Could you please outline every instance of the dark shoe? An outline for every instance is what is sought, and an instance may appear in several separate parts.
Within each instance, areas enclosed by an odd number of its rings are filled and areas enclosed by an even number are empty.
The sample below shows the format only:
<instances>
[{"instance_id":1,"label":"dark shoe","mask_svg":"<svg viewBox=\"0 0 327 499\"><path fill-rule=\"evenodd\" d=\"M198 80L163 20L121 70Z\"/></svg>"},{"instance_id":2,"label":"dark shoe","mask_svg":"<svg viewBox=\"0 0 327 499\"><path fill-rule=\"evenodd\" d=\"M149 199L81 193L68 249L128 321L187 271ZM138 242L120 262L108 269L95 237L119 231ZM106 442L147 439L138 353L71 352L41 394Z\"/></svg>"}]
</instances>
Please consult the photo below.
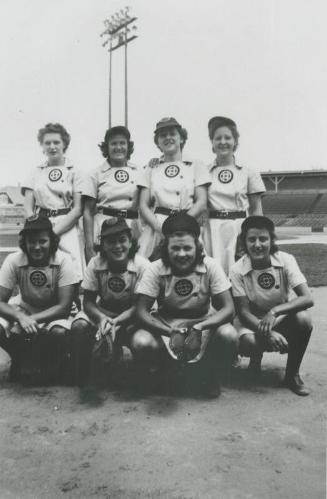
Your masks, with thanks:
<instances>
[{"instance_id":1,"label":"dark shoe","mask_svg":"<svg viewBox=\"0 0 327 499\"><path fill-rule=\"evenodd\" d=\"M220 396L221 392L221 387L219 383L218 382L214 383L213 382L207 383L204 382L201 387L201 395L202 395L207 398L212 399L217 398Z\"/></svg>"},{"instance_id":2,"label":"dark shoe","mask_svg":"<svg viewBox=\"0 0 327 499\"><path fill-rule=\"evenodd\" d=\"M300 396L308 396L311 392L305 387L304 383L299 374L296 374L292 376L285 377L284 381L284 385L287 387L296 394Z\"/></svg>"}]
</instances>

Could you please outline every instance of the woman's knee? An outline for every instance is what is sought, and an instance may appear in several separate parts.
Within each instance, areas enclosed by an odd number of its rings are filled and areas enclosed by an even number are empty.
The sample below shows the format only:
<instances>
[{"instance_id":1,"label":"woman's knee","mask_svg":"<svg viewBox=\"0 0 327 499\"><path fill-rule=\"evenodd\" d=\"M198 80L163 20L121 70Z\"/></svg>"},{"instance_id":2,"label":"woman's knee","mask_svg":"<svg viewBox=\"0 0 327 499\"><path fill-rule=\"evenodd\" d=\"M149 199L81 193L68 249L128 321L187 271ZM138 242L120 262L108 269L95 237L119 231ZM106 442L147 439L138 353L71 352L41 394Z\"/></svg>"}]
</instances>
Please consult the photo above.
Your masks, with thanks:
<instances>
[{"instance_id":1,"label":"woman's knee","mask_svg":"<svg viewBox=\"0 0 327 499\"><path fill-rule=\"evenodd\" d=\"M214 340L227 346L238 346L239 341L238 334L236 330L232 324L225 324L220 326L219 326L213 334L214 338Z\"/></svg>"},{"instance_id":2,"label":"woman's knee","mask_svg":"<svg viewBox=\"0 0 327 499\"><path fill-rule=\"evenodd\" d=\"M244 356L249 357L253 354L261 350L260 346L257 341L255 333L248 333L241 335L239 340L240 350L240 354Z\"/></svg>"},{"instance_id":3,"label":"woman's knee","mask_svg":"<svg viewBox=\"0 0 327 499\"><path fill-rule=\"evenodd\" d=\"M294 316L295 328L299 331L303 332L304 333L310 333L312 330L312 320L310 315L309 312L305 311L301 311L294 314Z\"/></svg>"},{"instance_id":4,"label":"woman's knee","mask_svg":"<svg viewBox=\"0 0 327 499\"><path fill-rule=\"evenodd\" d=\"M131 340L131 349L135 352L157 352L160 348L158 340L149 332L145 330L141 330L136 331L133 336Z\"/></svg>"},{"instance_id":5,"label":"woman's knee","mask_svg":"<svg viewBox=\"0 0 327 499\"><path fill-rule=\"evenodd\" d=\"M9 354L2 348L0 346L0 380L3 380L8 378L10 370L11 364L11 358Z\"/></svg>"},{"instance_id":6,"label":"woman's knee","mask_svg":"<svg viewBox=\"0 0 327 499\"><path fill-rule=\"evenodd\" d=\"M72 323L71 330L71 335L75 338L77 338L89 336L94 328L85 320L83 319L77 319Z\"/></svg>"}]
</instances>

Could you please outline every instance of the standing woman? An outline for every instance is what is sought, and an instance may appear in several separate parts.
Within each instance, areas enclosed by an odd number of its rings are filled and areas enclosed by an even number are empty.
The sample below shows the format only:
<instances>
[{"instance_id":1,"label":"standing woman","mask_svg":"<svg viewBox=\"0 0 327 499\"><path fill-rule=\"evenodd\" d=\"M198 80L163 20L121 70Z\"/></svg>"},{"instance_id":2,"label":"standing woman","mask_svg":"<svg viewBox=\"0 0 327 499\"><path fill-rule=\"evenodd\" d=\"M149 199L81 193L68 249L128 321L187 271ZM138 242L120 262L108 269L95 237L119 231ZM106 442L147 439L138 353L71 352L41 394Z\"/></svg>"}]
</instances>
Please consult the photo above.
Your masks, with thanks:
<instances>
[{"instance_id":1,"label":"standing woman","mask_svg":"<svg viewBox=\"0 0 327 499\"><path fill-rule=\"evenodd\" d=\"M103 141L99 146L106 160L103 164L92 171L85 179L82 192L84 201L83 221L85 234L85 248L87 264L96 253L94 245L98 245L102 222L109 217L122 217L126 219L134 237L138 237L137 188L136 184L137 167L129 162L134 146L129 130L123 126L116 126L107 130Z\"/></svg>"},{"instance_id":2,"label":"standing woman","mask_svg":"<svg viewBox=\"0 0 327 499\"><path fill-rule=\"evenodd\" d=\"M223 117L214 117L209 120L208 126L210 139L212 143L212 149L216 156L215 160L209 167L211 178L208 194L208 215L209 219L204 234L204 240L205 248L209 255L217 259L221 264L227 274L235 260L235 255L237 243L237 239L242 221L248 215L262 215L261 195L265 190L260 174L246 167L236 164L234 154L238 146L239 134L236 124L233 120Z\"/></svg>"},{"instance_id":3,"label":"standing woman","mask_svg":"<svg viewBox=\"0 0 327 499\"><path fill-rule=\"evenodd\" d=\"M70 142L70 136L65 128L60 123L49 123L38 131L38 140L46 157L46 161L35 168L22 184L22 192L25 196L24 203L26 219L32 218L38 214L50 217L54 231L60 238L59 248L71 256L80 282L83 276L81 247L77 223L82 213L81 178L71 161L66 158L65 154Z\"/></svg>"},{"instance_id":4,"label":"standing woman","mask_svg":"<svg viewBox=\"0 0 327 499\"><path fill-rule=\"evenodd\" d=\"M184 211L198 219L205 210L207 202L207 188L211 181L207 168L200 164L182 159L182 151L187 139L187 131L173 118L164 118L157 123L154 133L154 141L162 153L162 156L156 164L146 166L138 180L138 186L140 190L140 213L146 225L139 240L140 252L143 256L150 257L159 244L162 237L161 226L167 216L175 212Z\"/></svg>"},{"instance_id":5,"label":"standing woman","mask_svg":"<svg viewBox=\"0 0 327 499\"><path fill-rule=\"evenodd\" d=\"M309 391L305 387L299 373L300 366L310 338L312 328L311 319L306 310L314 305L306 280L293 256L289 254L278 250L275 241L274 223L269 219L262 216L250 216L243 222L241 230L241 237L247 253L232 266L230 276L233 294L239 321L238 326L240 337L240 354L250 357L249 370L254 374L259 374L261 367L261 360L264 351L274 351L288 354L285 377L285 385L296 394L301 396L308 395Z\"/></svg>"}]
</instances>

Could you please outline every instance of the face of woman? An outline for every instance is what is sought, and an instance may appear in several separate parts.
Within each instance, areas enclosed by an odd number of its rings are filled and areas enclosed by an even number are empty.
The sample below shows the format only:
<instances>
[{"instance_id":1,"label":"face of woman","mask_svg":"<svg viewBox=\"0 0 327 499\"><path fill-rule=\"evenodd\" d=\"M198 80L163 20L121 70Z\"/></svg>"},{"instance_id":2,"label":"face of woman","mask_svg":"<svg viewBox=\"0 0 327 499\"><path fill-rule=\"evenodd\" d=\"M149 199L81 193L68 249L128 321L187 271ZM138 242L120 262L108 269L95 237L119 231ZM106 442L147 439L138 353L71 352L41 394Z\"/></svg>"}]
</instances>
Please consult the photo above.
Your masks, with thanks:
<instances>
[{"instance_id":1,"label":"face of woman","mask_svg":"<svg viewBox=\"0 0 327 499\"><path fill-rule=\"evenodd\" d=\"M123 264L127 263L129 251L132 245L131 237L125 232L123 232L118 234L104 238L103 245L103 250L108 260L116 264Z\"/></svg>"},{"instance_id":2,"label":"face of woman","mask_svg":"<svg viewBox=\"0 0 327 499\"><path fill-rule=\"evenodd\" d=\"M42 144L42 148L43 152L48 158L50 164L52 163L57 164L64 160L64 143L60 134L58 133L46 133L43 138Z\"/></svg>"},{"instance_id":3,"label":"face of woman","mask_svg":"<svg viewBox=\"0 0 327 499\"><path fill-rule=\"evenodd\" d=\"M126 162L128 151L128 142L125 136L121 134L118 134L111 137L108 142L108 155L110 162L120 164L125 164Z\"/></svg>"},{"instance_id":4,"label":"face of woman","mask_svg":"<svg viewBox=\"0 0 327 499\"><path fill-rule=\"evenodd\" d=\"M37 266L41 265L45 265L49 262L50 256L50 248L51 242L49 234L47 231L34 231L26 234L25 238L26 250L29 262Z\"/></svg>"},{"instance_id":5,"label":"face of woman","mask_svg":"<svg viewBox=\"0 0 327 499\"><path fill-rule=\"evenodd\" d=\"M174 235L169 237L168 244L168 254L170 263L173 268L179 275L184 274L186 275L192 271L194 267L196 259L196 246L195 241L193 236L189 234L183 235Z\"/></svg>"},{"instance_id":6,"label":"face of woman","mask_svg":"<svg viewBox=\"0 0 327 499\"><path fill-rule=\"evenodd\" d=\"M182 141L179 131L176 127L169 127L161 129L158 133L158 146L163 153L163 154L167 154L171 155L177 153L181 151Z\"/></svg>"},{"instance_id":7,"label":"face of woman","mask_svg":"<svg viewBox=\"0 0 327 499\"><path fill-rule=\"evenodd\" d=\"M245 241L246 245L246 249L250 257L252 263L254 267L262 267L270 263L270 259L271 239L269 231L266 229L260 229L252 228L247 231Z\"/></svg>"},{"instance_id":8,"label":"face of woman","mask_svg":"<svg viewBox=\"0 0 327 499\"><path fill-rule=\"evenodd\" d=\"M231 130L227 127L223 126L216 129L212 141L213 151L217 156L223 158L227 156L232 156L234 152L236 146L236 142L232 134Z\"/></svg>"}]
</instances>

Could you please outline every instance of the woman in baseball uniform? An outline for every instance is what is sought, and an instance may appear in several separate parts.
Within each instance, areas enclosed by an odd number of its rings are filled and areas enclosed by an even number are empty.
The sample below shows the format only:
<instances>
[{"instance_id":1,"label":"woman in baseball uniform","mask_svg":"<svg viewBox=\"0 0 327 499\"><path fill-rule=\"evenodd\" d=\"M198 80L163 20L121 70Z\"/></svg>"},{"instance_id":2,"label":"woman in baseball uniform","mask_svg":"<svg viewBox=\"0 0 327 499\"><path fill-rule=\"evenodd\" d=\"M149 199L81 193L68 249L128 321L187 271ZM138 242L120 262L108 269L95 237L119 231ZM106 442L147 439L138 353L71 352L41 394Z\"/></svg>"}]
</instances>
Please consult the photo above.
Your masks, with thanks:
<instances>
[{"instance_id":1,"label":"woman in baseball uniform","mask_svg":"<svg viewBox=\"0 0 327 499\"><path fill-rule=\"evenodd\" d=\"M240 227L243 220L247 215L258 215L262 214L261 196L265 189L263 182L259 173L246 167L236 164L234 155L238 145L239 133L235 122L229 118L221 117L214 117L209 120L208 126L212 149L216 156L215 160L209 166L211 181L208 191L208 222L203 236L205 248L208 254L219 261L227 274L231 266L235 261L235 255L237 243L237 238L240 232Z\"/></svg>"},{"instance_id":2,"label":"woman in baseball uniform","mask_svg":"<svg viewBox=\"0 0 327 499\"><path fill-rule=\"evenodd\" d=\"M138 186L140 190L140 213L145 225L139 241L140 247L140 252L143 256L150 257L159 244L162 237L161 226L166 217L175 212L184 211L198 219L205 210L207 202L207 189L211 181L207 168L196 162L183 159L182 151L187 139L187 131L173 118L164 118L157 123L154 133L154 141L162 153L162 157L156 162L152 162L143 169L138 180Z\"/></svg>"},{"instance_id":3,"label":"woman in baseball uniform","mask_svg":"<svg viewBox=\"0 0 327 499\"><path fill-rule=\"evenodd\" d=\"M59 249L71 256L80 282L83 276L82 253L82 248L78 226L78 221L82 213L81 188L81 177L71 161L66 158L65 154L70 142L70 136L65 128L59 123L49 123L38 131L38 140L46 157L45 162L35 168L22 183L22 192L25 197L24 201L25 213L27 219L39 214L48 216L52 223L54 232L60 237Z\"/></svg>"},{"instance_id":4,"label":"woman in baseball uniform","mask_svg":"<svg viewBox=\"0 0 327 499\"><path fill-rule=\"evenodd\" d=\"M165 238L161 248L161 259L151 263L145 271L136 289L138 295L137 314L143 328L137 331L132 338L131 347L136 358L151 359L156 357L164 344L173 358L185 363L195 363L201 360L206 375L205 384L202 388L208 396L218 396L220 391L219 382L219 369L230 365L236 354L238 345L237 334L231 323L234 311L229 282L221 267L214 259L203 255L202 245L199 241L200 227L195 218L185 213L178 213L167 218L163 224L162 229ZM158 304L158 313L150 313L156 299Z\"/></svg>"},{"instance_id":5,"label":"woman in baseball uniform","mask_svg":"<svg viewBox=\"0 0 327 499\"><path fill-rule=\"evenodd\" d=\"M102 337L106 337L109 353L121 354L121 345L129 345L129 337L134 327L134 288L149 261L136 254L137 242L132 236L131 230L123 218L112 217L103 221L100 236L99 253L91 259L86 269L82 286L84 290L84 312L79 313L72 325L73 348L76 380L79 385L83 385L88 379L91 349L95 339L100 341Z\"/></svg>"},{"instance_id":6,"label":"woman in baseball uniform","mask_svg":"<svg viewBox=\"0 0 327 499\"><path fill-rule=\"evenodd\" d=\"M275 241L274 223L269 219L262 216L251 216L242 223L241 232L241 237L247 253L231 267L230 276L234 300L239 320L235 322L240 333L240 354L250 357L249 369L252 374L259 374L261 367L261 360L264 351L288 352L284 384L298 395L308 395L309 391L305 387L299 373L300 366L310 338L312 327L310 316L306 310L314 305L306 280L293 256L289 254L278 250Z\"/></svg>"},{"instance_id":7,"label":"woman in baseball uniform","mask_svg":"<svg viewBox=\"0 0 327 499\"><path fill-rule=\"evenodd\" d=\"M138 195L136 178L137 174L137 167L129 161L134 149L134 144L131 138L129 130L123 126L116 126L107 130L103 141L99 146L106 161L85 177L83 188L84 209L83 218L86 245L85 249L87 263L96 254L94 246L99 244L99 238L102 222L109 217L122 217L126 219L134 237L138 238Z\"/></svg>"},{"instance_id":8,"label":"woman in baseball uniform","mask_svg":"<svg viewBox=\"0 0 327 499\"><path fill-rule=\"evenodd\" d=\"M69 314L71 307L75 285L79 281L73 266L71 257L67 254L58 250L59 238L54 232L50 221L47 217L40 216L34 220L26 221L23 229L20 234L20 250L7 256L0 270L0 346L8 352L12 359L12 372L14 376L18 376L23 353L28 345L41 355L41 368L49 374L48 368L52 365L54 360L59 361L59 353L64 351L68 345L66 334L70 327ZM9 300L17 287L19 291L19 295Z\"/></svg>"}]
</instances>

